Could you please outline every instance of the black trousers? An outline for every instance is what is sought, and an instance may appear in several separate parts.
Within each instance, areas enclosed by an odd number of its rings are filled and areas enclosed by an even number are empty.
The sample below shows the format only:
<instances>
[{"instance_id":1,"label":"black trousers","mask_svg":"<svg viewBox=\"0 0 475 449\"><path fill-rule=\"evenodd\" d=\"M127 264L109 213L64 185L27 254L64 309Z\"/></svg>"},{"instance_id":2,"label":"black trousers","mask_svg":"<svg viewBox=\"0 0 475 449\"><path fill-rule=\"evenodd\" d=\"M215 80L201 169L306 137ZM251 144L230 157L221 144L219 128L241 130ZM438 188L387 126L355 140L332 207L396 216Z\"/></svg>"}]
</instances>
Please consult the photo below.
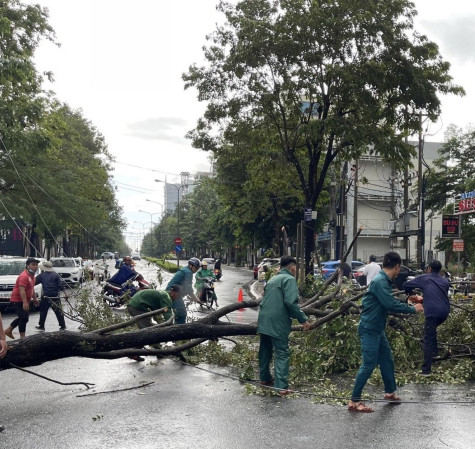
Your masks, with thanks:
<instances>
[{"instance_id":1,"label":"black trousers","mask_svg":"<svg viewBox=\"0 0 475 449\"><path fill-rule=\"evenodd\" d=\"M44 327L46 318L50 307L51 307L56 316L58 323L60 327L65 327L65 320L62 308L61 301L60 297L50 297L44 296L41 301L40 305L40 309L39 326Z\"/></svg>"},{"instance_id":2,"label":"black trousers","mask_svg":"<svg viewBox=\"0 0 475 449\"><path fill-rule=\"evenodd\" d=\"M13 330L14 329L18 326L20 334L21 333L25 333L26 331L26 325L29 320L29 311L27 312L23 310L23 302L15 302L14 304L16 315L17 313L18 318L14 319L15 320L11 322L10 326Z\"/></svg>"},{"instance_id":3,"label":"black trousers","mask_svg":"<svg viewBox=\"0 0 475 449\"><path fill-rule=\"evenodd\" d=\"M431 373L432 358L438 355L437 331L437 327L445 321L447 317L440 317L436 318L430 317L426 317L424 327L424 336L423 345L424 359L422 367L422 373Z\"/></svg>"}]
</instances>

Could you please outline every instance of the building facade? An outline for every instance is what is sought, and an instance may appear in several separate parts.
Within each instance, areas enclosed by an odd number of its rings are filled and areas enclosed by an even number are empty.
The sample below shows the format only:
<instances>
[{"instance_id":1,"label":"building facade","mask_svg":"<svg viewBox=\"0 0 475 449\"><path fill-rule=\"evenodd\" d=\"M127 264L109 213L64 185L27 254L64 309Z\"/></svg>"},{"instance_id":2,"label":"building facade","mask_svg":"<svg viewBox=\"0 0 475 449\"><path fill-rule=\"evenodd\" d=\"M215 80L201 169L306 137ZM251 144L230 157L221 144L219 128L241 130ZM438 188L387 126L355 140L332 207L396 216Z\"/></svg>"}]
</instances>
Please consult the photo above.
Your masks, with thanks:
<instances>
[{"instance_id":1,"label":"building facade","mask_svg":"<svg viewBox=\"0 0 475 449\"><path fill-rule=\"evenodd\" d=\"M344 251L361 227L361 232L349 257L355 260L367 261L370 255L382 256L388 251L393 250L399 253L406 264L416 264L418 251L418 235L420 227L420 202L418 182L419 156L413 160L413 168L409 168L405 173L395 172L390 165L377 155L366 154L348 166L347 175L348 180L345 198L345 206L341 221L344 231ZM426 262L436 258L445 263L445 254L434 251L436 239L441 234L442 220L440 215L427 219L430 211L425 211L424 258ZM321 246L324 245L333 258L338 258L332 250L339 245L334 241L337 234L335 227L329 226L327 231L321 235ZM424 161L431 167L435 158L439 158L438 150L442 144L438 143L426 142L422 147ZM416 152L419 153L419 143L413 142ZM405 202L404 186L407 182L407 197ZM423 173L427 170L423 166Z\"/></svg>"}]
</instances>

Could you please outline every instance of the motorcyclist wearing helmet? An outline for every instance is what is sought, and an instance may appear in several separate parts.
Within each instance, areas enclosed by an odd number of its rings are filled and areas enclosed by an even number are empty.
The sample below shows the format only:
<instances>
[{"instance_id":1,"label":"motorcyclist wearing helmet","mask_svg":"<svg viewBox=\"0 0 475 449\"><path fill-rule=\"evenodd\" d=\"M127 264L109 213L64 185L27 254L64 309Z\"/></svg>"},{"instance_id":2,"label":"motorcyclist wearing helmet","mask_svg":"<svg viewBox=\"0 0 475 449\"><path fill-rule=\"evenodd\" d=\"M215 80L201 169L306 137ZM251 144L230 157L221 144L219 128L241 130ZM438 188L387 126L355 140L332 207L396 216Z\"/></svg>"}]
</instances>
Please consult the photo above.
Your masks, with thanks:
<instances>
[{"instance_id":1,"label":"motorcyclist wearing helmet","mask_svg":"<svg viewBox=\"0 0 475 449\"><path fill-rule=\"evenodd\" d=\"M192 300L202 305L203 304L195 294L193 290L193 276L199 269L201 264L199 259L192 257L188 262L187 266L183 267L178 271L174 275L167 285L166 290L168 293L173 285L179 285L181 288L179 297L173 302L172 307L174 310L176 324L185 324L187 313L183 298L186 294Z\"/></svg>"},{"instance_id":2,"label":"motorcyclist wearing helmet","mask_svg":"<svg viewBox=\"0 0 475 449\"><path fill-rule=\"evenodd\" d=\"M201 263L201 270L198 271L195 276L195 281L196 296L203 302L205 301L203 283L204 285L204 278L211 278L216 281L216 277L212 270L208 269L208 264L204 259ZM217 308L218 307L217 298L216 294L213 292L213 300Z\"/></svg>"}]
</instances>

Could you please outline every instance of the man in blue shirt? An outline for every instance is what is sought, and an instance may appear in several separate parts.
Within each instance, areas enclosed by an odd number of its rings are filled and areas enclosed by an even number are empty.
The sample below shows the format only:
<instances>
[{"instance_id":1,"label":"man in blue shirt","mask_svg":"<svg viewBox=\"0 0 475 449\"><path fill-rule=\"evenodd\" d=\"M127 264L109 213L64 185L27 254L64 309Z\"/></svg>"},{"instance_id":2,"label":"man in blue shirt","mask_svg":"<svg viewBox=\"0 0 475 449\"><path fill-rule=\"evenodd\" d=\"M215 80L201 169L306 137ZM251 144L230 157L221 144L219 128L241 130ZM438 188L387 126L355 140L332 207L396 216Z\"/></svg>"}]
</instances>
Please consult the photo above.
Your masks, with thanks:
<instances>
[{"instance_id":1,"label":"man in blue shirt","mask_svg":"<svg viewBox=\"0 0 475 449\"><path fill-rule=\"evenodd\" d=\"M392 293L392 280L399 274L401 265L401 258L397 252L388 252L384 256L382 269L370 284L367 292L364 296L362 302L362 309L358 331L360 337L362 352L362 363L357 374L351 399L348 405L348 410L367 413L374 411L361 401L362 390L375 368L379 365L385 389L384 399L392 401L401 401L396 394L396 384L394 372L394 364L391 349L385 333L386 320L389 312L396 313L414 314L423 311L423 305L417 304L413 307L397 300Z\"/></svg>"},{"instance_id":2,"label":"man in blue shirt","mask_svg":"<svg viewBox=\"0 0 475 449\"><path fill-rule=\"evenodd\" d=\"M170 292L172 286L177 285L181 287L179 297L173 301L172 307L174 310L176 324L185 324L187 315L186 307L182 298L187 295L194 301L202 305L203 303L198 299L193 291L192 282L193 284L193 274L199 270L201 263L199 259L193 257L188 261L188 265L176 272L168 284L165 291Z\"/></svg>"},{"instance_id":3,"label":"man in blue shirt","mask_svg":"<svg viewBox=\"0 0 475 449\"><path fill-rule=\"evenodd\" d=\"M424 313L425 317L424 334L424 358L421 375L431 375L432 358L438 355L437 338L437 327L443 323L448 317L450 309L448 294L450 284L448 280L440 275L442 264L439 260L434 260L429 264L428 273L423 275L418 276L412 280L408 281L403 284L404 289L407 293L411 293L415 289L420 289L423 294Z\"/></svg>"}]
</instances>

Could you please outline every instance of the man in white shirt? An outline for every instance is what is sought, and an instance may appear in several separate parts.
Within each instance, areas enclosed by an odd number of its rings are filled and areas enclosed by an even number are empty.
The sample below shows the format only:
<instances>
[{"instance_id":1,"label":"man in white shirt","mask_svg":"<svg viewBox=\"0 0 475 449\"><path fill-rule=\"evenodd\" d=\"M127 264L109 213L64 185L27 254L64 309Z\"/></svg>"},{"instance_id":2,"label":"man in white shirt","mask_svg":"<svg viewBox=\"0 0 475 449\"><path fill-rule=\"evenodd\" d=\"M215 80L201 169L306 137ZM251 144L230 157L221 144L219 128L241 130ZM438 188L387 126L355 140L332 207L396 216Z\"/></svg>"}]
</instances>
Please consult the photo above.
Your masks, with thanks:
<instances>
[{"instance_id":1,"label":"man in white shirt","mask_svg":"<svg viewBox=\"0 0 475 449\"><path fill-rule=\"evenodd\" d=\"M380 271L381 270L381 266L380 265L376 263L376 256L372 254L369 258L369 263L364 267L363 274L366 275L366 285L369 285L371 282Z\"/></svg>"}]
</instances>

